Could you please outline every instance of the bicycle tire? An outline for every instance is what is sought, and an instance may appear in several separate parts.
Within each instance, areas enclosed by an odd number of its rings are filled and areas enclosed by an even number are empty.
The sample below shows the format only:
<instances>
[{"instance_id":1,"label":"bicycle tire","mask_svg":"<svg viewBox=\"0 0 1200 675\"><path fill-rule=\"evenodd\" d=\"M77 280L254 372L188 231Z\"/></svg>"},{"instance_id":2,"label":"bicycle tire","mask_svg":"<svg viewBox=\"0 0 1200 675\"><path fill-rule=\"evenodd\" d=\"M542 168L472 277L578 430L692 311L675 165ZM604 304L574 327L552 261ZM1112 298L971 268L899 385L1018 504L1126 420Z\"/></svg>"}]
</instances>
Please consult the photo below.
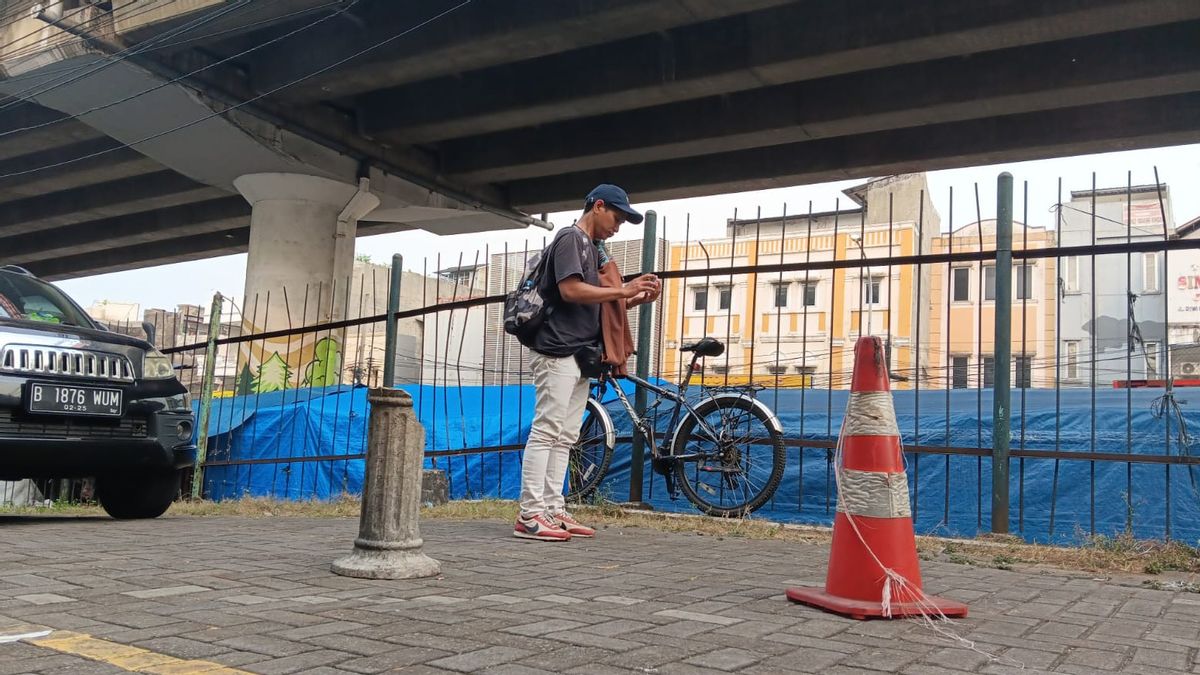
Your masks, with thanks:
<instances>
[{"instance_id":1,"label":"bicycle tire","mask_svg":"<svg viewBox=\"0 0 1200 675\"><path fill-rule=\"evenodd\" d=\"M567 498L574 502L581 502L593 494L607 473L613 457L616 438L615 428L608 412L600 402L593 398L588 398L579 437L570 450L566 491Z\"/></svg>"},{"instance_id":2,"label":"bicycle tire","mask_svg":"<svg viewBox=\"0 0 1200 675\"><path fill-rule=\"evenodd\" d=\"M741 396L725 396L706 400L696 407L695 412L709 423L724 441L693 435L699 422L696 416L690 413L684 418L672 440L672 455L677 458L674 464L675 477L684 496L703 513L719 517L742 517L761 507L773 496L782 479L786 458L783 435L776 429L772 414L752 399ZM765 479L751 479L747 474L757 468L756 464L763 455L770 456L770 470ZM703 479L719 475L715 486ZM741 477L741 485L734 484L731 475ZM715 413L721 413L717 419L709 418ZM739 425L745 425L745 431L739 431ZM714 459L720 463L716 466L711 465ZM757 477L763 472L757 471L752 475ZM725 502L726 496L735 501Z\"/></svg>"}]
</instances>

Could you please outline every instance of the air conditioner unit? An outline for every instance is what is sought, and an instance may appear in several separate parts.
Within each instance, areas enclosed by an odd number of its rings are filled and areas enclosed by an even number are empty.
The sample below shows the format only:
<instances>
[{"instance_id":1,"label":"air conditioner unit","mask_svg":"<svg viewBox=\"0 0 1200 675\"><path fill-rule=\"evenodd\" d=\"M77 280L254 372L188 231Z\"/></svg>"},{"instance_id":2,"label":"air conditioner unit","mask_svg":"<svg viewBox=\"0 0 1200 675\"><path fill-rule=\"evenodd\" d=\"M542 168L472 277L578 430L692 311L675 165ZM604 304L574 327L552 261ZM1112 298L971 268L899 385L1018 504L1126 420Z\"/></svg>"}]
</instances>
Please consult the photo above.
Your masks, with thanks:
<instances>
[{"instance_id":1,"label":"air conditioner unit","mask_svg":"<svg viewBox=\"0 0 1200 675\"><path fill-rule=\"evenodd\" d=\"M1172 376L1189 379L1200 379L1200 359L1191 359L1187 360L1176 358L1172 363Z\"/></svg>"},{"instance_id":2,"label":"air conditioner unit","mask_svg":"<svg viewBox=\"0 0 1200 675\"><path fill-rule=\"evenodd\" d=\"M1195 379L1200 379L1200 344L1191 344L1187 345L1173 345L1171 351L1171 375L1178 378Z\"/></svg>"}]
</instances>

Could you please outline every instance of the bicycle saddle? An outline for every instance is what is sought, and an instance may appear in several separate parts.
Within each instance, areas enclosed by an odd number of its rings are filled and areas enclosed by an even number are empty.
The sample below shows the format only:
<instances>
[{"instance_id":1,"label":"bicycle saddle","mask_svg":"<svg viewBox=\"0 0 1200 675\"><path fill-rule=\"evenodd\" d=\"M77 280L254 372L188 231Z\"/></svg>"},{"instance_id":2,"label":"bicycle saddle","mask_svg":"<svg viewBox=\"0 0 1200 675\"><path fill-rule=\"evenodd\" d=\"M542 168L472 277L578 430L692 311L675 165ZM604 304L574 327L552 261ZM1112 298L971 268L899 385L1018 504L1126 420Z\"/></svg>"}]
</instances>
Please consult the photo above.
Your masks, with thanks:
<instances>
[{"instance_id":1,"label":"bicycle saddle","mask_svg":"<svg viewBox=\"0 0 1200 675\"><path fill-rule=\"evenodd\" d=\"M684 345L679 350L683 352L696 352L699 356L712 357L720 356L724 351L724 345L719 341L710 337L705 337L697 342Z\"/></svg>"}]
</instances>

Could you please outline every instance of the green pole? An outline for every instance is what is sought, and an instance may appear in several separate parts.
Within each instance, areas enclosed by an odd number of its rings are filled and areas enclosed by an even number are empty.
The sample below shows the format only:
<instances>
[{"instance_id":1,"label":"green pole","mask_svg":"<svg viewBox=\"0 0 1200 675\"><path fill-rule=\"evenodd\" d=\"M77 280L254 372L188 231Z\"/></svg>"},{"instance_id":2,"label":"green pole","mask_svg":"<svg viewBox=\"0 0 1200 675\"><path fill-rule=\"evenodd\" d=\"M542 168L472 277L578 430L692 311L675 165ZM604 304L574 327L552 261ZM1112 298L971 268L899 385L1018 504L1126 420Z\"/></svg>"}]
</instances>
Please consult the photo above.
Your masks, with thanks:
<instances>
[{"instance_id":1,"label":"green pole","mask_svg":"<svg viewBox=\"0 0 1200 675\"><path fill-rule=\"evenodd\" d=\"M206 460L209 423L211 413L215 374L217 343L220 332L223 297L219 292L214 295L210 311L210 319L201 389L198 426L197 457L194 468L191 495L192 499L201 499L203 484L203 466Z\"/></svg>"},{"instance_id":2,"label":"green pole","mask_svg":"<svg viewBox=\"0 0 1200 675\"><path fill-rule=\"evenodd\" d=\"M650 363L651 337L653 325L653 306L649 303L639 306L637 343L636 374L639 378L645 379L649 377ZM645 456L645 448L644 437L635 433L632 446L629 502L641 504L643 495L643 483ZM642 274L655 272L655 263L657 220L657 213L651 210L646 213L643 231L643 241L641 270ZM647 392L639 386L635 394L635 409L639 416L643 415L647 407Z\"/></svg>"},{"instance_id":3,"label":"green pole","mask_svg":"<svg viewBox=\"0 0 1200 675\"><path fill-rule=\"evenodd\" d=\"M993 438L992 467L992 533L1007 533L1009 522L1009 501L1011 396L1010 389L1012 280L1013 176L1004 171L998 178L996 237L994 367Z\"/></svg>"},{"instance_id":4,"label":"green pole","mask_svg":"<svg viewBox=\"0 0 1200 675\"><path fill-rule=\"evenodd\" d=\"M393 254L388 303L385 339L385 361L383 379L384 387L390 388L395 386L395 368L397 329L395 314L399 311L403 259L401 254Z\"/></svg>"}]
</instances>

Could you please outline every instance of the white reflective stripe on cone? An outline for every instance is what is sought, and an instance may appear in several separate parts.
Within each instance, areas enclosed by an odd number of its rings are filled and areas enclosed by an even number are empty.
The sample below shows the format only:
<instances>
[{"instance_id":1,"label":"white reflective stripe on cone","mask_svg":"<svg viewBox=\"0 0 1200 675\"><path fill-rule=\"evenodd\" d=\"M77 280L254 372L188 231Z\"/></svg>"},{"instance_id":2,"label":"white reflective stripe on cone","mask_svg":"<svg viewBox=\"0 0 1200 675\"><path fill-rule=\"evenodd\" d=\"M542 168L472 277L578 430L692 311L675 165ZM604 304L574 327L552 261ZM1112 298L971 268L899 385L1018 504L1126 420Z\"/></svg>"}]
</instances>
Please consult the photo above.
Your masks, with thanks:
<instances>
[{"instance_id":1,"label":"white reflective stripe on cone","mask_svg":"<svg viewBox=\"0 0 1200 675\"><path fill-rule=\"evenodd\" d=\"M840 476L837 511L851 515L878 518L892 518L911 517L907 477L904 473L869 472L843 469Z\"/></svg>"},{"instance_id":2,"label":"white reflective stripe on cone","mask_svg":"<svg viewBox=\"0 0 1200 675\"><path fill-rule=\"evenodd\" d=\"M899 436L899 432L891 392L851 392L847 408L842 436Z\"/></svg>"}]
</instances>

